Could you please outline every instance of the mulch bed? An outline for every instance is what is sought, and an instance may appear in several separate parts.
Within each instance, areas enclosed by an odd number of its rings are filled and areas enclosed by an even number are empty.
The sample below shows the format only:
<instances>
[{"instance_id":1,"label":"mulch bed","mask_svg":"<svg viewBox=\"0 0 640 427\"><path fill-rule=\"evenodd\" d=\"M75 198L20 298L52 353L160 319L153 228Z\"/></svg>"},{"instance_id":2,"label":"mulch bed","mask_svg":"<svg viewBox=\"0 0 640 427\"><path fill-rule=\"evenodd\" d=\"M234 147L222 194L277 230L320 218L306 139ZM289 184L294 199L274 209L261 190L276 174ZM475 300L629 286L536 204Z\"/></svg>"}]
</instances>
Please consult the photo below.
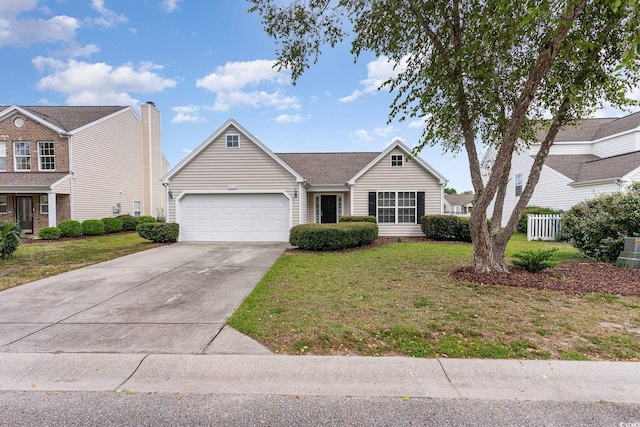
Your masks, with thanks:
<instances>
[{"instance_id":1,"label":"mulch bed","mask_svg":"<svg viewBox=\"0 0 640 427\"><path fill-rule=\"evenodd\" d=\"M135 231L121 231L123 232L105 234L98 236L83 235L73 238L66 237L53 240L47 240L38 238L34 235L25 237L24 235L22 238L22 243L25 244L36 243L59 242L78 240L89 238L105 236L111 236L116 235L136 233Z\"/></svg>"},{"instance_id":2,"label":"mulch bed","mask_svg":"<svg viewBox=\"0 0 640 427\"><path fill-rule=\"evenodd\" d=\"M479 274L474 272L472 267L465 267L452 271L451 276L459 281L483 284L498 285L560 291L574 294L595 293L628 296L640 296L640 270L620 268L613 264L592 262L572 262L559 264L554 268L538 273L530 273L522 269L512 268L509 273L487 273Z\"/></svg>"}]
</instances>

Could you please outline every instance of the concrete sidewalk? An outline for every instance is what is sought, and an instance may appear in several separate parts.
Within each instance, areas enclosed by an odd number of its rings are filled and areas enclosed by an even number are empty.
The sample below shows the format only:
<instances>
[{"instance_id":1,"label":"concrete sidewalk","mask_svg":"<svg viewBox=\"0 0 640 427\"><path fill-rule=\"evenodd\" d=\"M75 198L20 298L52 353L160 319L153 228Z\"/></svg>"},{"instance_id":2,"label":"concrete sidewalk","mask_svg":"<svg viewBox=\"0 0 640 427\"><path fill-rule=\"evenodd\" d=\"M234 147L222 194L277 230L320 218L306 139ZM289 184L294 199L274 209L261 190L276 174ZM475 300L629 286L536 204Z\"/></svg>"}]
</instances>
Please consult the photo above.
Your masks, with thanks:
<instances>
[{"instance_id":1,"label":"concrete sidewalk","mask_svg":"<svg viewBox=\"0 0 640 427\"><path fill-rule=\"evenodd\" d=\"M104 391L208 394L391 397L418 397L456 399L561 401L640 403L640 364L631 362L599 362L424 359L397 357L380 357L241 355L77 354L26 353L2 353L0 357L0 391Z\"/></svg>"}]
</instances>

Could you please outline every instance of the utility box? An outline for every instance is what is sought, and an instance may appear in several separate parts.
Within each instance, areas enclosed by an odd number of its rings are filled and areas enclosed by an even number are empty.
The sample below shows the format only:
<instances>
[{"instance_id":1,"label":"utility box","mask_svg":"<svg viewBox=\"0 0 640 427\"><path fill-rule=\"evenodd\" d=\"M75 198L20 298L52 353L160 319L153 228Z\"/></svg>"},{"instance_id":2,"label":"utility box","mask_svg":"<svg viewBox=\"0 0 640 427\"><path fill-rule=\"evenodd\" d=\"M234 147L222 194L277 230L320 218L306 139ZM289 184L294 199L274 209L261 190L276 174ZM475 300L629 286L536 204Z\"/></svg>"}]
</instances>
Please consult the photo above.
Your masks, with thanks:
<instances>
[{"instance_id":1,"label":"utility box","mask_svg":"<svg viewBox=\"0 0 640 427\"><path fill-rule=\"evenodd\" d=\"M625 237L624 242L624 250L620 254L620 255L617 259L616 264L618 267L634 269L640 269L640 238L634 237Z\"/></svg>"}]
</instances>

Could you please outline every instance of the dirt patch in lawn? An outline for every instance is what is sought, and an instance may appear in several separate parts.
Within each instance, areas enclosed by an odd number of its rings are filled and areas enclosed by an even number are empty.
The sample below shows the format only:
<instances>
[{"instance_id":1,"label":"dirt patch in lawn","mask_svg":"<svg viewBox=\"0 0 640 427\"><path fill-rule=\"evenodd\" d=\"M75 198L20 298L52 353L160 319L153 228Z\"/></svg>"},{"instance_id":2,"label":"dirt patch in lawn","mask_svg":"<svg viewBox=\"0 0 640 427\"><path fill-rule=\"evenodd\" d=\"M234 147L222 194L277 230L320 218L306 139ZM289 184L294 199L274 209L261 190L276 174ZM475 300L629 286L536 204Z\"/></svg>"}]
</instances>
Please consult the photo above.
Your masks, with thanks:
<instances>
[{"instance_id":1,"label":"dirt patch in lawn","mask_svg":"<svg viewBox=\"0 0 640 427\"><path fill-rule=\"evenodd\" d=\"M554 268L538 273L530 273L522 269L512 268L509 273L489 273L479 274L474 272L472 267L465 267L455 270L451 273L452 277L459 281L491 285L498 285L560 291L567 293L578 294L592 293L627 296L640 296L640 270L620 268L612 264L592 262L572 262L558 265Z\"/></svg>"}]
</instances>

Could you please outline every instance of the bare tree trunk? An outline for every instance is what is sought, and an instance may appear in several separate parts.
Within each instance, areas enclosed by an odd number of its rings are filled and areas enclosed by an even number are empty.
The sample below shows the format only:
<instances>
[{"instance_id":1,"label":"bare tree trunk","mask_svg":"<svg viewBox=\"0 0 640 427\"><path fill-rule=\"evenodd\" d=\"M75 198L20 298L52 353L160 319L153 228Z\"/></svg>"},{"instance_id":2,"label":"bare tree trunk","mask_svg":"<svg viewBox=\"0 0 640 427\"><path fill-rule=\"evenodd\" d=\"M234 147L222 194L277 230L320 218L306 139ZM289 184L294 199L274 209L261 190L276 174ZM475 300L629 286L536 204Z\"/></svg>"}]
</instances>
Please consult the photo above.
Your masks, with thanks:
<instances>
[{"instance_id":1,"label":"bare tree trunk","mask_svg":"<svg viewBox=\"0 0 640 427\"><path fill-rule=\"evenodd\" d=\"M496 234L491 234L486 219L486 213L474 210L471 215L470 222L470 229L474 252L474 268L477 273L500 272L508 272L504 257L507 241L503 241L500 235Z\"/></svg>"}]
</instances>

